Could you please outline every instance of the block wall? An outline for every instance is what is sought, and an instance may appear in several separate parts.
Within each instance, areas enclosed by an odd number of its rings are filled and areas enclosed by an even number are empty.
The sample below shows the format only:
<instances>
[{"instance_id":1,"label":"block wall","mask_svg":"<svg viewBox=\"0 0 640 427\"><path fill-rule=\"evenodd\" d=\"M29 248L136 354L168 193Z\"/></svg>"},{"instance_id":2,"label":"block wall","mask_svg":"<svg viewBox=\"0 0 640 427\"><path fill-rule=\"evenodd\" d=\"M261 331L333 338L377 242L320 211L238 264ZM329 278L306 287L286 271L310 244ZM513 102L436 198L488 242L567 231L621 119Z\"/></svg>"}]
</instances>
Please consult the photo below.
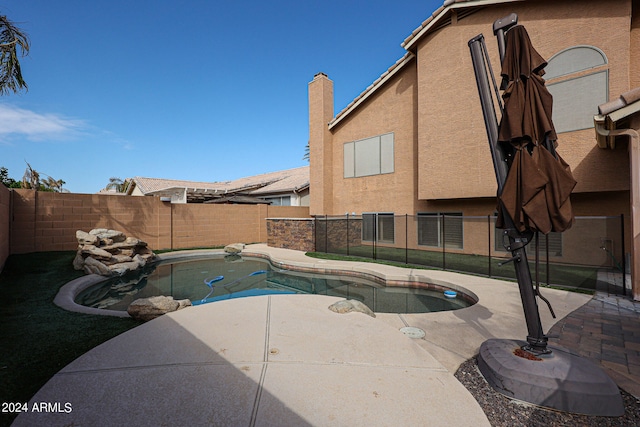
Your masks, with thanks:
<instances>
[{"instance_id":1,"label":"block wall","mask_svg":"<svg viewBox=\"0 0 640 427\"><path fill-rule=\"evenodd\" d=\"M0 271L1 271L10 252L10 217L10 192L4 185L0 185Z\"/></svg>"},{"instance_id":2,"label":"block wall","mask_svg":"<svg viewBox=\"0 0 640 427\"><path fill-rule=\"evenodd\" d=\"M254 243L267 241L266 218L270 215L309 218L309 207L286 207L257 205L173 204L162 202L157 197L132 197L97 194L48 193L22 189L4 192L0 190L0 262L3 250L13 254L46 251L74 250L78 247L75 235L77 230L88 231L95 228L106 228L119 230L130 236L142 239L154 250L220 246L235 242Z\"/></svg>"}]
</instances>

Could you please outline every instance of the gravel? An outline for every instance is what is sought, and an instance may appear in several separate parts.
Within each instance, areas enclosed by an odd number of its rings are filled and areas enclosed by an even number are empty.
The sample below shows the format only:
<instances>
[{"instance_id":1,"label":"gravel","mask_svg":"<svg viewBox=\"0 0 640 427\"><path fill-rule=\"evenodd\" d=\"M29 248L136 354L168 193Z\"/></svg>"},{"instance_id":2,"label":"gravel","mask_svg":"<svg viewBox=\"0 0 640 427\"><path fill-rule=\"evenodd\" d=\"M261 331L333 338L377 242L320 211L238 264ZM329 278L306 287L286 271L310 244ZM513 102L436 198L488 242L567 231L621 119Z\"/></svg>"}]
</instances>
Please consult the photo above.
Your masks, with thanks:
<instances>
[{"instance_id":1,"label":"gravel","mask_svg":"<svg viewBox=\"0 0 640 427\"><path fill-rule=\"evenodd\" d=\"M595 426L640 426L640 401L623 390L620 390L625 405L625 414L620 417L589 416L551 410L508 398L494 390L486 381L477 367L477 358L472 358L461 365L454 375L469 391L478 402L485 413L491 425L497 427L578 426L590 427Z\"/></svg>"}]
</instances>

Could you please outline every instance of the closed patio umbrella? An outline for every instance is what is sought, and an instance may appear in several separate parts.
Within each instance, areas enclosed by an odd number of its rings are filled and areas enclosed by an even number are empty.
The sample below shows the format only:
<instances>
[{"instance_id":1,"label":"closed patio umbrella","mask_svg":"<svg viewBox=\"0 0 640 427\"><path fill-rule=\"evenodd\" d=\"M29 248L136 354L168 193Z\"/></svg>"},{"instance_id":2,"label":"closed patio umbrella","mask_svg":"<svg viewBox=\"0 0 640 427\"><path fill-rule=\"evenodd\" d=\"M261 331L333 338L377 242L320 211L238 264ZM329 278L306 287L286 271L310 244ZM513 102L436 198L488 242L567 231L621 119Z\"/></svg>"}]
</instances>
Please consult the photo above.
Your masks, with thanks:
<instances>
[{"instance_id":1,"label":"closed patio umbrella","mask_svg":"<svg viewBox=\"0 0 640 427\"><path fill-rule=\"evenodd\" d=\"M504 110L499 128L498 142L512 145L514 153L506 180L499 201L510 215L518 231L533 230L546 234L552 231L561 232L572 226L574 219L570 199L570 194L576 184L568 165L555 151L557 137L552 120L552 110L553 100L544 83L543 75L546 62L533 47L527 32L523 26L516 25L506 33L505 43L506 47L501 74L507 86L502 96L504 100ZM503 225L502 218L498 219L498 226Z\"/></svg>"}]
</instances>

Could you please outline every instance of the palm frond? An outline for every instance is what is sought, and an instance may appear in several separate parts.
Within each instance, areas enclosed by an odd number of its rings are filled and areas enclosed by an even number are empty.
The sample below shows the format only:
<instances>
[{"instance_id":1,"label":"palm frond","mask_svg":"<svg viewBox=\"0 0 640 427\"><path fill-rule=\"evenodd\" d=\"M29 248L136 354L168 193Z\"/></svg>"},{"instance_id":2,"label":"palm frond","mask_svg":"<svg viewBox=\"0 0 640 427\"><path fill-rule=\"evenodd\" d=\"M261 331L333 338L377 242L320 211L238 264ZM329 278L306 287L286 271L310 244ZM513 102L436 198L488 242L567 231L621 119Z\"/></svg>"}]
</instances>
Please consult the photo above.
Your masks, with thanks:
<instances>
[{"instance_id":1,"label":"palm frond","mask_svg":"<svg viewBox=\"0 0 640 427\"><path fill-rule=\"evenodd\" d=\"M28 36L16 26L5 16L0 16L0 95L5 95L11 92L15 93L22 89L29 89L23 77L19 60L18 47L22 57L28 55L30 44Z\"/></svg>"}]
</instances>

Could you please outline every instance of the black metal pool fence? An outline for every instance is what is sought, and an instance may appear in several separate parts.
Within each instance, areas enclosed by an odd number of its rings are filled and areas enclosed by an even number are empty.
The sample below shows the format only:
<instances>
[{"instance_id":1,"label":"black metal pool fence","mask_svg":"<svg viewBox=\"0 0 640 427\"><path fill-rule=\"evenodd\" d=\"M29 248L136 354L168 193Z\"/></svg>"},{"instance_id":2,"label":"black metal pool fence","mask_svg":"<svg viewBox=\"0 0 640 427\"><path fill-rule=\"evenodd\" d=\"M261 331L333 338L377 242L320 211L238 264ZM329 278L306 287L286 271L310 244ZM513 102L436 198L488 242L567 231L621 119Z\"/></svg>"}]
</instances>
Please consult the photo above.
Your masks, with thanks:
<instances>
[{"instance_id":1,"label":"black metal pool fence","mask_svg":"<svg viewBox=\"0 0 640 427\"><path fill-rule=\"evenodd\" d=\"M447 213L408 215L398 215L382 213L365 214L360 215L350 214L338 216L314 216L316 252L320 252L382 260L504 279L515 279L515 272L511 263L502 264L512 255L504 249L502 241L504 231L495 227L496 216L465 216ZM624 238L624 216L578 216L572 228L562 233L539 234L526 248L533 281L543 284L572 288L593 289L617 278L618 287L609 285L608 290L625 294L627 289L619 284L625 283L628 269Z\"/></svg>"}]
</instances>

